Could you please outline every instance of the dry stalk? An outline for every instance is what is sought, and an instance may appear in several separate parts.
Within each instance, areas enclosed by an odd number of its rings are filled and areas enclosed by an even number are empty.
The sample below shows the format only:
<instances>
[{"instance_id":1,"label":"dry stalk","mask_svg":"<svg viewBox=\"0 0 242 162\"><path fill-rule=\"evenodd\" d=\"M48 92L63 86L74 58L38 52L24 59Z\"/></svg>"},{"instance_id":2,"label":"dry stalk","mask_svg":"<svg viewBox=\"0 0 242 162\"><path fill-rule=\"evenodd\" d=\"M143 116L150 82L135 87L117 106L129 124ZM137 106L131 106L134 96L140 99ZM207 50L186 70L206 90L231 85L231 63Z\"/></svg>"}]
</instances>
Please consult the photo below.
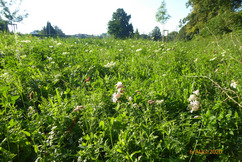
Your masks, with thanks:
<instances>
[{"instance_id":1,"label":"dry stalk","mask_svg":"<svg viewBox=\"0 0 242 162\"><path fill-rule=\"evenodd\" d=\"M208 27L206 27L211 34L212 34L216 41L218 47L222 49L223 51L227 53L226 50L221 47L217 38L210 30ZM242 64L242 62L241 62L230 55L229 55L232 59L241 64Z\"/></svg>"},{"instance_id":2,"label":"dry stalk","mask_svg":"<svg viewBox=\"0 0 242 162\"><path fill-rule=\"evenodd\" d=\"M225 89L222 88L218 83L214 81L210 78L206 76L185 76L188 77L203 78L209 79L209 80L215 84L218 88L222 90L222 92L226 94L229 99L230 99L240 107L242 107L242 105L241 105L230 96L225 90Z\"/></svg>"}]
</instances>

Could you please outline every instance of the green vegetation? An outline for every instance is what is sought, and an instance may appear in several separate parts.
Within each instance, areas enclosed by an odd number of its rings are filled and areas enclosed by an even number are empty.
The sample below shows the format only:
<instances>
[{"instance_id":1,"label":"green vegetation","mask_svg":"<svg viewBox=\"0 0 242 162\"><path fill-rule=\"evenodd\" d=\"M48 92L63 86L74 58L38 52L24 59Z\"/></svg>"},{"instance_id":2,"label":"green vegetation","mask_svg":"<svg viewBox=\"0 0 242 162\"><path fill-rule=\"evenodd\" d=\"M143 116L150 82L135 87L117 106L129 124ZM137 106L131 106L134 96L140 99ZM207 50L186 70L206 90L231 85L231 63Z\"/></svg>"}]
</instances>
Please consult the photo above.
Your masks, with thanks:
<instances>
[{"instance_id":1,"label":"green vegetation","mask_svg":"<svg viewBox=\"0 0 242 162\"><path fill-rule=\"evenodd\" d=\"M237 30L242 30L242 24L241 26L242 18L242 5L241 0L220 0L216 1L212 0L190 0L186 3L187 7L192 7L192 10L187 17L180 21L182 28L179 33L179 39L183 39L189 40L195 36L196 35L201 34L204 36L208 36L207 32L207 28L211 28L209 29L215 34L222 34Z\"/></svg>"},{"instance_id":2,"label":"green vegetation","mask_svg":"<svg viewBox=\"0 0 242 162\"><path fill-rule=\"evenodd\" d=\"M108 22L108 33L113 36L115 37L113 38L119 38L123 39L125 38L129 38L133 36L133 28L132 24L129 24L129 23L131 16L132 15L127 15L127 13L121 8L120 8L116 10L117 11L113 13L112 18L113 19Z\"/></svg>"},{"instance_id":3,"label":"green vegetation","mask_svg":"<svg viewBox=\"0 0 242 162\"><path fill-rule=\"evenodd\" d=\"M156 26L153 30L152 29L151 36L152 40L157 41L157 40L161 40L161 33L160 28Z\"/></svg>"},{"instance_id":4,"label":"green vegetation","mask_svg":"<svg viewBox=\"0 0 242 162\"><path fill-rule=\"evenodd\" d=\"M12 23L16 22L20 22L29 15L24 11L20 11L20 6L22 2L22 0L12 0L10 1L0 0L0 31L8 31L7 25L17 25ZM5 18L5 21L1 21L2 18ZM13 9L12 6L14 5L15 5Z\"/></svg>"},{"instance_id":5,"label":"green vegetation","mask_svg":"<svg viewBox=\"0 0 242 162\"><path fill-rule=\"evenodd\" d=\"M46 27L43 27L43 29L37 33L41 34L39 35L52 36L65 36L65 35L59 27L57 26L52 27L51 23L49 22L48 21Z\"/></svg>"},{"instance_id":6,"label":"green vegetation","mask_svg":"<svg viewBox=\"0 0 242 162\"><path fill-rule=\"evenodd\" d=\"M241 38L238 34L224 35L220 38L211 37L206 39L199 37L189 42L176 42L164 43L157 41L143 40L83 39L75 39L45 38L41 39L36 37L0 34L0 53L0 161L132 161L237 161L241 152L241 84L242 80L241 51Z\"/></svg>"}]
</instances>

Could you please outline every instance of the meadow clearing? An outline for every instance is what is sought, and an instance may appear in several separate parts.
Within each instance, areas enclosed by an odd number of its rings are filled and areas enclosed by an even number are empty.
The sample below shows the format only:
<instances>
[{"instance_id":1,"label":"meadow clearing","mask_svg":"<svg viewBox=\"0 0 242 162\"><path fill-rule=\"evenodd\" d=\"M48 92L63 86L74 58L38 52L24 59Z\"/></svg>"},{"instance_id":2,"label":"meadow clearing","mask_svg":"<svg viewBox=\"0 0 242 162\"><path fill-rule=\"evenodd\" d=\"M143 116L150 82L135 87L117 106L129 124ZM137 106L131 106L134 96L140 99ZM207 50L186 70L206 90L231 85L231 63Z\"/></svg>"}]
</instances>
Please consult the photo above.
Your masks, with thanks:
<instances>
[{"instance_id":1,"label":"meadow clearing","mask_svg":"<svg viewBox=\"0 0 242 162\"><path fill-rule=\"evenodd\" d=\"M242 105L241 94L242 73L241 58L241 37L237 34L229 34L219 37L199 38L186 42L177 41L165 43L157 41L128 39L124 40L89 38L84 39L70 38L43 38L33 37L29 35L23 36L7 34L0 34L0 161L221 161L238 161L241 157L241 109Z\"/></svg>"}]
</instances>

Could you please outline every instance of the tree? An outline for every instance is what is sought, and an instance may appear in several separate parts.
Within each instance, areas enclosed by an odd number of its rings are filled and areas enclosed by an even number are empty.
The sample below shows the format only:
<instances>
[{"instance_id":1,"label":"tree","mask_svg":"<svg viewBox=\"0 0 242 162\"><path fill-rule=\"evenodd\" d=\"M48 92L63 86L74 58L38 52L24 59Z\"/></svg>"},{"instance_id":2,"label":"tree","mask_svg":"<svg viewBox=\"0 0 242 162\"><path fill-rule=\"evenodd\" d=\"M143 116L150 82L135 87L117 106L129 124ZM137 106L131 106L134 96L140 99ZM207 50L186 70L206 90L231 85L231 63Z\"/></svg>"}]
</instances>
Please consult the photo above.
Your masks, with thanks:
<instances>
[{"instance_id":1,"label":"tree","mask_svg":"<svg viewBox=\"0 0 242 162\"><path fill-rule=\"evenodd\" d=\"M52 26L50 22L47 22L46 31L47 31L47 35L56 35L57 33L55 30Z\"/></svg>"},{"instance_id":2,"label":"tree","mask_svg":"<svg viewBox=\"0 0 242 162\"><path fill-rule=\"evenodd\" d=\"M158 9L157 13L156 14L156 21L161 23L163 26L163 31L164 29L164 25L171 17L168 13L166 8L166 4L164 0L161 4L161 5ZM163 42L164 40L164 34L163 36Z\"/></svg>"},{"instance_id":3,"label":"tree","mask_svg":"<svg viewBox=\"0 0 242 162\"><path fill-rule=\"evenodd\" d=\"M192 35L200 33L200 30L211 20L215 17L223 14L226 13L231 16L231 13L240 11L241 9L242 3L241 5L241 0L202 0L204 1L198 0L189 0L186 5L188 7L192 7L192 12L185 18L182 21L183 24L186 24L186 33ZM241 22L237 22L240 23L241 25ZM218 28L220 27L219 25Z\"/></svg>"},{"instance_id":4,"label":"tree","mask_svg":"<svg viewBox=\"0 0 242 162\"><path fill-rule=\"evenodd\" d=\"M140 35L138 30L137 28L134 34L134 38L136 39L139 39Z\"/></svg>"},{"instance_id":5,"label":"tree","mask_svg":"<svg viewBox=\"0 0 242 162\"><path fill-rule=\"evenodd\" d=\"M43 35L47 35L52 36L57 34L57 33L53 27L52 26L50 22L47 22L47 23L46 27L43 27L43 28L39 33Z\"/></svg>"},{"instance_id":6,"label":"tree","mask_svg":"<svg viewBox=\"0 0 242 162\"><path fill-rule=\"evenodd\" d=\"M22 2L22 0L10 0L9 2L3 1L5 0L0 0L0 11L1 9L0 13L8 22L8 24L13 24L13 22L20 22L25 18L29 15L27 13L19 14L20 10L20 9L19 5L20 6ZM17 5L17 1L19 1L18 3Z\"/></svg>"},{"instance_id":7,"label":"tree","mask_svg":"<svg viewBox=\"0 0 242 162\"><path fill-rule=\"evenodd\" d=\"M141 34L140 37L142 39L150 39L149 35L145 34Z\"/></svg>"},{"instance_id":8,"label":"tree","mask_svg":"<svg viewBox=\"0 0 242 162\"><path fill-rule=\"evenodd\" d=\"M164 0L161 5L158 9L157 13L156 14L156 21L162 23L160 24L165 24L170 18L171 17L168 13L166 8L166 4Z\"/></svg>"},{"instance_id":9,"label":"tree","mask_svg":"<svg viewBox=\"0 0 242 162\"><path fill-rule=\"evenodd\" d=\"M129 21L131 17L131 15L127 15L124 10L119 8L119 9L115 10L117 11L113 13L112 18L113 19L108 22L108 32L109 34L114 36L115 38L119 38L123 39L129 37L131 37L133 34L133 28L132 24L129 24Z\"/></svg>"},{"instance_id":10,"label":"tree","mask_svg":"<svg viewBox=\"0 0 242 162\"><path fill-rule=\"evenodd\" d=\"M172 41L176 39L178 34L178 32L174 31L173 31L167 35L167 39L168 41Z\"/></svg>"},{"instance_id":11,"label":"tree","mask_svg":"<svg viewBox=\"0 0 242 162\"><path fill-rule=\"evenodd\" d=\"M39 31L39 34L43 35L54 36L65 36L65 35L61 29L57 26L55 26L53 27L50 22L47 22L47 25L43 27L41 31Z\"/></svg>"},{"instance_id":12,"label":"tree","mask_svg":"<svg viewBox=\"0 0 242 162\"><path fill-rule=\"evenodd\" d=\"M65 36L65 35L61 29L57 26L54 26L54 28L56 32L57 35L60 36Z\"/></svg>"},{"instance_id":13,"label":"tree","mask_svg":"<svg viewBox=\"0 0 242 162\"><path fill-rule=\"evenodd\" d=\"M0 31L8 31L8 29L7 22L3 20L2 19L0 16Z\"/></svg>"},{"instance_id":14,"label":"tree","mask_svg":"<svg viewBox=\"0 0 242 162\"><path fill-rule=\"evenodd\" d=\"M162 39L161 38L161 33L160 28L156 26L152 31L151 34L152 39L155 41Z\"/></svg>"}]
</instances>

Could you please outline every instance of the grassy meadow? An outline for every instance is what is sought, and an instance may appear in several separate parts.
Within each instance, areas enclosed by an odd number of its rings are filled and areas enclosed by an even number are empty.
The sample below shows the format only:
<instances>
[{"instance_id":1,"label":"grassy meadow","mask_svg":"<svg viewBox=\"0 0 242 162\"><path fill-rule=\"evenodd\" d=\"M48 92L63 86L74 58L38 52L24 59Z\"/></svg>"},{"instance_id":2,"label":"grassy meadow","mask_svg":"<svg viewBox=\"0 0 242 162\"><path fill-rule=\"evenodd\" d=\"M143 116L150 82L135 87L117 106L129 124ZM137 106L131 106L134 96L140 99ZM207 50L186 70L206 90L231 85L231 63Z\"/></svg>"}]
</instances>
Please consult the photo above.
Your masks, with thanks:
<instances>
[{"instance_id":1,"label":"grassy meadow","mask_svg":"<svg viewBox=\"0 0 242 162\"><path fill-rule=\"evenodd\" d=\"M124 40L116 40L109 38L98 39L94 38L81 39L73 38L43 38L5 34L0 34L0 161L141 161L237 161L241 159L242 149L241 120L242 68L241 64L242 57L241 34L230 34L219 37L199 38L186 42L177 41L165 43L157 41L128 39Z\"/></svg>"}]
</instances>

